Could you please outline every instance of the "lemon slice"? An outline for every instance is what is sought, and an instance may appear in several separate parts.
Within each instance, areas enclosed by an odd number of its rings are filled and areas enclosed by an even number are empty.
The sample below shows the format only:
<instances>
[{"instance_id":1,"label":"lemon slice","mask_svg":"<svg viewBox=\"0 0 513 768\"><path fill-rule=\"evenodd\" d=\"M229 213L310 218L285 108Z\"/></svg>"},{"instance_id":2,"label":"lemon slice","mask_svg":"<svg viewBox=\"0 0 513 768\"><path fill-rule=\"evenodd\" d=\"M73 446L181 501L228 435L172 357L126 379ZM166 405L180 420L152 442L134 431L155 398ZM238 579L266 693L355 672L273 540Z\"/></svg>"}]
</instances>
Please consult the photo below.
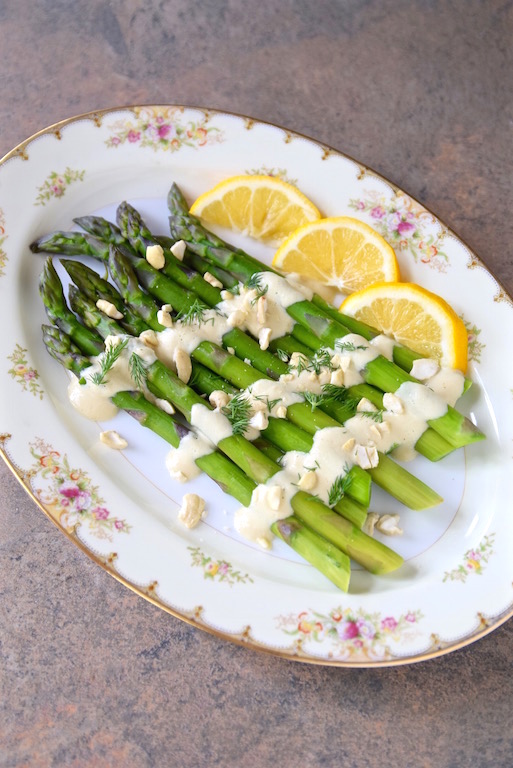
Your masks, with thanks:
<instances>
[{"instance_id":1,"label":"lemon slice","mask_svg":"<svg viewBox=\"0 0 513 768\"><path fill-rule=\"evenodd\" d=\"M292 234L279 248L273 260L273 265L283 271L298 273L303 276L336 288L343 293L348 293L358 290L378 281L396 281L400 279L398 263L393 249L385 240L368 225L352 217L334 217L321 219L305 225Z\"/></svg>"},{"instance_id":2,"label":"lemon slice","mask_svg":"<svg viewBox=\"0 0 513 768\"><path fill-rule=\"evenodd\" d=\"M208 224L215 224L235 230L257 239L279 243L297 228L306 223L320 218L320 213L310 200L295 187L275 177L261 175L234 176L220 183L199 197L193 204L190 211Z\"/></svg>"},{"instance_id":3,"label":"lemon slice","mask_svg":"<svg viewBox=\"0 0 513 768\"><path fill-rule=\"evenodd\" d=\"M466 372L468 339L464 323L446 301L439 296L413 283L377 283L365 289L352 294L340 305L340 311L366 323L425 357L435 358L442 365Z\"/></svg>"}]
</instances>

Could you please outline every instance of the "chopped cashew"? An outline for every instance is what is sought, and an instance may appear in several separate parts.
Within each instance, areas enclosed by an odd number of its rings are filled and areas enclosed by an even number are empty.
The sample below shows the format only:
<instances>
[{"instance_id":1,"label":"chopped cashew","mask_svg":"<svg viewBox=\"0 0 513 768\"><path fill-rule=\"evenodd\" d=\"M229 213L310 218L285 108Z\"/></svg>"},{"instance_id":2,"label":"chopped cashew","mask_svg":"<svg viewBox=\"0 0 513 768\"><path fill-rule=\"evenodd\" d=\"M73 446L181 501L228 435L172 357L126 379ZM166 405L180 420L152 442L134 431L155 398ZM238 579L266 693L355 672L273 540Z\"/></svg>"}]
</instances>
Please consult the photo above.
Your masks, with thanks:
<instances>
[{"instance_id":1,"label":"chopped cashew","mask_svg":"<svg viewBox=\"0 0 513 768\"><path fill-rule=\"evenodd\" d=\"M144 331L140 334L139 339L147 346L151 348L156 348L158 345L158 338L154 330L149 329Z\"/></svg>"},{"instance_id":2,"label":"chopped cashew","mask_svg":"<svg viewBox=\"0 0 513 768\"><path fill-rule=\"evenodd\" d=\"M249 425L259 430L263 430L267 428L269 423L268 418L268 414L264 411L258 411L250 418Z\"/></svg>"},{"instance_id":3,"label":"chopped cashew","mask_svg":"<svg viewBox=\"0 0 513 768\"><path fill-rule=\"evenodd\" d=\"M210 393L209 397L209 401L211 405L215 408L221 409L227 405L230 401L230 397L227 393L222 390L215 390Z\"/></svg>"},{"instance_id":4,"label":"chopped cashew","mask_svg":"<svg viewBox=\"0 0 513 768\"><path fill-rule=\"evenodd\" d=\"M118 450L122 450L128 447L128 442L123 438L114 430L107 431L100 432L100 441L104 444L113 449Z\"/></svg>"},{"instance_id":5,"label":"chopped cashew","mask_svg":"<svg viewBox=\"0 0 513 768\"><path fill-rule=\"evenodd\" d=\"M166 304L162 305L161 309L165 312L171 313L173 310L173 308L171 304Z\"/></svg>"},{"instance_id":6,"label":"chopped cashew","mask_svg":"<svg viewBox=\"0 0 513 768\"><path fill-rule=\"evenodd\" d=\"M102 299L98 299L96 302L96 307L103 313L109 317L117 320L122 319L124 315L116 308L114 304L106 300Z\"/></svg>"},{"instance_id":7,"label":"chopped cashew","mask_svg":"<svg viewBox=\"0 0 513 768\"><path fill-rule=\"evenodd\" d=\"M285 382L289 382L293 380L295 378L293 374L292 373L288 373L286 374L282 374L280 377L280 381Z\"/></svg>"},{"instance_id":8,"label":"chopped cashew","mask_svg":"<svg viewBox=\"0 0 513 768\"><path fill-rule=\"evenodd\" d=\"M374 512L368 512L366 519L362 528L363 532L371 536L373 535L375 526L380 516Z\"/></svg>"},{"instance_id":9,"label":"chopped cashew","mask_svg":"<svg viewBox=\"0 0 513 768\"><path fill-rule=\"evenodd\" d=\"M282 499L283 493L283 489L279 486L275 485L270 487L266 495L267 502L269 506L273 511L277 511L279 509Z\"/></svg>"},{"instance_id":10,"label":"chopped cashew","mask_svg":"<svg viewBox=\"0 0 513 768\"><path fill-rule=\"evenodd\" d=\"M189 380L192 373L192 367L191 358L184 349L178 347L175 350L173 357L174 362L176 366L176 370L178 377L182 382L187 383Z\"/></svg>"},{"instance_id":11,"label":"chopped cashew","mask_svg":"<svg viewBox=\"0 0 513 768\"><path fill-rule=\"evenodd\" d=\"M270 549L271 547L271 543L268 538L264 537L259 537L256 539L256 543L260 545L263 549Z\"/></svg>"},{"instance_id":12,"label":"chopped cashew","mask_svg":"<svg viewBox=\"0 0 513 768\"><path fill-rule=\"evenodd\" d=\"M222 292L221 290L221 297L222 299L227 301L232 299L234 298L234 294L231 292L227 290L223 290Z\"/></svg>"},{"instance_id":13,"label":"chopped cashew","mask_svg":"<svg viewBox=\"0 0 513 768\"><path fill-rule=\"evenodd\" d=\"M170 251L178 260L182 261L185 253L186 248L186 244L183 240L179 240L171 246Z\"/></svg>"},{"instance_id":14,"label":"chopped cashew","mask_svg":"<svg viewBox=\"0 0 513 768\"><path fill-rule=\"evenodd\" d=\"M165 399L157 398L154 403L162 410L172 416L175 412L175 409L171 403Z\"/></svg>"},{"instance_id":15,"label":"chopped cashew","mask_svg":"<svg viewBox=\"0 0 513 768\"><path fill-rule=\"evenodd\" d=\"M193 493L183 495L182 504L178 514L178 519L189 529L196 527L205 516L205 502L203 498Z\"/></svg>"},{"instance_id":16,"label":"chopped cashew","mask_svg":"<svg viewBox=\"0 0 513 768\"><path fill-rule=\"evenodd\" d=\"M328 369L325 369L321 370L318 376L318 381L320 385L324 385L330 383L331 383L331 373Z\"/></svg>"},{"instance_id":17,"label":"chopped cashew","mask_svg":"<svg viewBox=\"0 0 513 768\"><path fill-rule=\"evenodd\" d=\"M311 490L317 485L317 480L318 480L316 472L313 470L309 470L301 477L298 483L299 488L306 491Z\"/></svg>"},{"instance_id":18,"label":"chopped cashew","mask_svg":"<svg viewBox=\"0 0 513 768\"><path fill-rule=\"evenodd\" d=\"M339 368L331 373L330 382L333 385L342 387L344 384L344 373L342 369Z\"/></svg>"},{"instance_id":19,"label":"chopped cashew","mask_svg":"<svg viewBox=\"0 0 513 768\"><path fill-rule=\"evenodd\" d=\"M235 355L235 349L232 347L227 347L227 352L231 354L231 355Z\"/></svg>"},{"instance_id":20,"label":"chopped cashew","mask_svg":"<svg viewBox=\"0 0 513 768\"><path fill-rule=\"evenodd\" d=\"M413 365L410 372L410 375L417 379L422 381L428 379L437 374L440 369L438 362L436 360L428 358L422 358L414 361Z\"/></svg>"},{"instance_id":21,"label":"chopped cashew","mask_svg":"<svg viewBox=\"0 0 513 768\"><path fill-rule=\"evenodd\" d=\"M383 407L392 413L397 414L402 414L404 410L404 406L402 400L393 393L385 393L383 396Z\"/></svg>"},{"instance_id":22,"label":"chopped cashew","mask_svg":"<svg viewBox=\"0 0 513 768\"><path fill-rule=\"evenodd\" d=\"M363 396L358 403L357 408L356 407L357 412L367 412L371 411L374 412L378 410L374 404L369 400Z\"/></svg>"},{"instance_id":23,"label":"chopped cashew","mask_svg":"<svg viewBox=\"0 0 513 768\"><path fill-rule=\"evenodd\" d=\"M204 273L203 278L205 281L214 287L218 288L222 288L223 287L223 283L213 275L209 272L208 271Z\"/></svg>"},{"instance_id":24,"label":"chopped cashew","mask_svg":"<svg viewBox=\"0 0 513 768\"><path fill-rule=\"evenodd\" d=\"M350 451L354 448L356 441L354 437L351 437L344 443L343 448L344 451Z\"/></svg>"},{"instance_id":25,"label":"chopped cashew","mask_svg":"<svg viewBox=\"0 0 513 768\"><path fill-rule=\"evenodd\" d=\"M235 327L233 328L239 327L243 324L247 317L247 313L239 309L234 311L229 314L227 320L227 324L231 327Z\"/></svg>"},{"instance_id":26,"label":"chopped cashew","mask_svg":"<svg viewBox=\"0 0 513 768\"><path fill-rule=\"evenodd\" d=\"M158 323L164 327L169 328L173 327L173 320L170 314L162 309L157 311L157 319Z\"/></svg>"},{"instance_id":27,"label":"chopped cashew","mask_svg":"<svg viewBox=\"0 0 513 768\"><path fill-rule=\"evenodd\" d=\"M258 338L260 348L263 350L267 350L269 346L270 340L272 333L272 329L268 327L265 327L260 330Z\"/></svg>"},{"instance_id":28,"label":"chopped cashew","mask_svg":"<svg viewBox=\"0 0 513 768\"><path fill-rule=\"evenodd\" d=\"M165 261L164 252L162 246L158 244L147 246L146 251L146 259L149 264L154 268L158 270L162 269L165 265Z\"/></svg>"},{"instance_id":29,"label":"chopped cashew","mask_svg":"<svg viewBox=\"0 0 513 768\"><path fill-rule=\"evenodd\" d=\"M282 418L282 419L287 417L287 410L286 406L282 405L281 405L276 408L276 412L275 414L277 418Z\"/></svg>"},{"instance_id":30,"label":"chopped cashew","mask_svg":"<svg viewBox=\"0 0 513 768\"><path fill-rule=\"evenodd\" d=\"M397 535L402 535L403 531L398 525L400 517L399 514L385 514L380 516L376 523L376 529L383 534L392 536Z\"/></svg>"},{"instance_id":31,"label":"chopped cashew","mask_svg":"<svg viewBox=\"0 0 513 768\"><path fill-rule=\"evenodd\" d=\"M257 302L257 320L259 324L263 326L266 320L267 300L265 296L260 296Z\"/></svg>"},{"instance_id":32,"label":"chopped cashew","mask_svg":"<svg viewBox=\"0 0 513 768\"><path fill-rule=\"evenodd\" d=\"M363 469L370 469L377 466L379 462L379 456L375 447L372 446L356 445L356 463Z\"/></svg>"}]
</instances>

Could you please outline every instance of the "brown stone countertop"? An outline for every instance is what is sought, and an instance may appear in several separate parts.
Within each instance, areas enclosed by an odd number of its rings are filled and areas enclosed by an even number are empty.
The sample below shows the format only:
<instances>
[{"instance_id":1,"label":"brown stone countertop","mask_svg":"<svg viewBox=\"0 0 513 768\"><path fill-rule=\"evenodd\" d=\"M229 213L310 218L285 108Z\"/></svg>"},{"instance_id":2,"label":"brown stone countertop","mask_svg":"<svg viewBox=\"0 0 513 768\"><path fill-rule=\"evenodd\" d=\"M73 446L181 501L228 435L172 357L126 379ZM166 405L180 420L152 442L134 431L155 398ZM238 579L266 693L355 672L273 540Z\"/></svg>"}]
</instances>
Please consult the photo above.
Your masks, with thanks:
<instances>
[{"instance_id":1,"label":"brown stone countertop","mask_svg":"<svg viewBox=\"0 0 513 768\"><path fill-rule=\"evenodd\" d=\"M207 106L249 115L305 133L364 162L410 193L449 224L479 255L511 294L513 290L513 150L513 3L509 0L317 0L261 0L257 3L240 0L43 0L0 2L0 157L37 130L72 115L115 105L166 103ZM127 590L71 545L37 508L3 464L0 468L0 768L96 768L317 766L443 768L510 768L513 764L513 625L511 621L467 648L422 664L386 669L337 669L297 664L241 648L186 625Z\"/></svg>"}]
</instances>

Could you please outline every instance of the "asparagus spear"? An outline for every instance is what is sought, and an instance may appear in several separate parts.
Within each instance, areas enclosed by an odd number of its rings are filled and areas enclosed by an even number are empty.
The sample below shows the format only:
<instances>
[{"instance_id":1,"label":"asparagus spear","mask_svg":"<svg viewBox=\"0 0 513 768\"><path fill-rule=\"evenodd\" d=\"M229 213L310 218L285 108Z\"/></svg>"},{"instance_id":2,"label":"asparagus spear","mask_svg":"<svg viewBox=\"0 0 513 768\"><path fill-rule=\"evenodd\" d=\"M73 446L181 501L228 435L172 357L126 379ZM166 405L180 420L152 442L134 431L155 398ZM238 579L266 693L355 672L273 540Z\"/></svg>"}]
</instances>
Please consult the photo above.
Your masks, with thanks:
<instances>
[{"instance_id":1,"label":"asparagus spear","mask_svg":"<svg viewBox=\"0 0 513 768\"><path fill-rule=\"evenodd\" d=\"M278 521L276 534L301 556L310 563L338 587L344 591L348 591L350 576L350 558L325 539L311 531L296 518L292 516L283 521ZM152 430L173 446L178 447L182 438L190 431L187 427L177 423L167 414L144 398L142 392L117 392L112 398L115 405L129 413L143 426ZM216 452L196 460L197 465L218 484L222 490L235 498L246 507L250 503L252 493L256 485L243 471L220 453ZM56 327L43 325L43 339L48 352L63 366L78 376L90 365L90 360L80 352L67 335Z\"/></svg>"},{"instance_id":2,"label":"asparagus spear","mask_svg":"<svg viewBox=\"0 0 513 768\"><path fill-rule=\"evenodd\" d=\"M438 460L456 448L484 438L482 434L471 422L450 408L448 414L430 423L437 434L437 438L428 429L416 445L416 450L431 460ZM341 336L334 321L323 316L322 311L309 302L299 302L293 306L293 311L304 325L296 324L293 331L294 336L314 349L319 349L323 343L332 343ZM144 259L140 258L134 262L138 277L149 291L166 303L170 303L177 308L195 300L193 293L179 290L178 286L157 273ZM263 353L252 339L237 329L233 329L222 339L225 346L233 347L237 355L243 359L250 358L257 369L277 377L283 372L283 366L269 353ZM106 259L106 249L98 246L98 241L94 238L76 233L55 233L54 237L40 238L31 245L33 251L54 249L58 252L72 253L74 247L78 252ZM380 357L370 363L364 373L368 381L375 381L377 387L384 391L388 380L379 363L386 359ZM97 226L90 228L99 235L115 227L99 218ZM126 247L117 254L127 256ZM112 235L112 241L121 238ZM86 219L76 219L82 223ZM310 329L315 328L317 335ZM335 406L330 406L332 413Z\"/></svg>"},{"instance_id":3,"label":"asparagus spear","mask_svg":"<svg viewBox=\"0 0 513 768\"><path fill-rule=\"evenodd\" d=\"M438 440L430 434L418 444L419 453L427 453L437 460L451 451L450 447L459 447L484 437L469 420L459 415L457 411L449 409L448 415L434 421L431 425L439 436ZM313 349L319 349L323 346L334 346L341 335L340 325L327 317L310 302L297 302L288 311L300 323L293 331L303 340L307 334ZM117 215L120 229L115 228L118 243L122 234L126 234L133 248L144 254L147 246L156 240L136 210L126 202L119 206ZM286 367L272 361L269 355L262 356L256 346L248 341L248 336L235 329L226 335L225 346L232 346L241 359L253 358L258 369L264 373L271 373L276 376L286 372ZM198 274L185 269L178 261L168 258L165 269L171 276L178 280L182 287L190 287L200 291L198 295L211 307L220 302L220 292L204 281ZM380 357L368 364L363 374L367 381L372 380L378 388L387 391L381 378L380 362L386 358ZM159 298L171 300L171 285L163 286L157 277ZM341 422L350 416L343 411L337 414L337 404L331 404L327 411ZM111 231L112 225L100 222L91 231L98 236ZM170 192L169 201L178 200L179 207L184 208L185 201L175 186ZM156 288L149 277L150 272L146 266L139 265L139 269L143 269L143 280L147 279L146 286L151 292ZM397 380L401 383L400 373ZM370 335L367 331L366 338Z\"/></svg>"},{"instance_id":4,"label":"asparagus spear","mask_svg":"<svg viewBox=\"0 0 513 768\"><path fill-rule=\"evenodd\" d=\"M247 474L256 482L264 482L281 468L262 454L240 435L233 435L220 441L218 448L224 451ZM152 387L158 394L170 400L184 415L190 419L192 407L195 403L206 404L191 389L168 371L158 361L147 367L148 386ZM374 572L384 573L399 567L402 561L401 557L387 547L365 535L358 538L358 543L356 547L348 536L348 545L352 546L354 559L373 563ZM312 512L326 508L322 503L306 494L306 505ZM343 499L337 506L343 506ZM55 279L59 280L55 273Z\"/></svg>"},{"instance_id":5,"label":"asparagus spear","mask_svg":"<svg viewBox=\"0 0 513 768\"><path fill-rule=\"evenodd\" d=\"M273 271L238 249L234 249L201 226L198 220L189 214L186 201L176 185L173 185L168 195L168 204L171 212L170 225L173 236L184 240L192 250L226 269L245 275L246 280L252 273L264 270ZM351 332L361 332L367 338L379 332L352 319L347 320L352 331L346 323L346 316L342 316L331 308L330 312L326 311L326 303L320 297L316 297L316 301L305 301L292 305L287 310L294 319L308 330L313 332L326 346L333 346L336 340ZM449 413L448 418L430 425L456 447L459 447L483 439L484 435L468 420L464 425L455 418L454 414ZM377 358L378 364L373 366L370 362L371 372L363 371L364 378L370 381L371 376L375 386L386 392L385 377L381 378L380 358ZM404 352L398 347L394 355L398 362L406 365L408 372L418 355L410 351ZM400 370L399 365L392 363Z\"/></svg>"}]
</instances>

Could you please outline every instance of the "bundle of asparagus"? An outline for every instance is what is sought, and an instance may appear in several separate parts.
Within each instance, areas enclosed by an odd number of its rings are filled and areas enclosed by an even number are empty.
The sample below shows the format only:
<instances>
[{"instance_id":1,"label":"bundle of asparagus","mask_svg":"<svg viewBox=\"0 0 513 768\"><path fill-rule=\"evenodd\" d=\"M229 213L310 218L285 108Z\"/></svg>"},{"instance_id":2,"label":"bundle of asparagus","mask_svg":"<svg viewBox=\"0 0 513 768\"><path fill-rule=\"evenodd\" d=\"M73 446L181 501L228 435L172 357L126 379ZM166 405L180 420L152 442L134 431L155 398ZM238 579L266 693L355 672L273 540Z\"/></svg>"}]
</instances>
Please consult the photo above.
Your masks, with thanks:
<instances>
[{"instance_id":1,"label":"bundle of asparagus","mask_svg":"<svg viewBox=\"0 0 513 768\"><path fill-rule=\"evenodd\" d=\"M153 236L135 209L125 203L118 207L117 226L95 216L74 220L87 232L59 232L40 238L31 245L33 251L92 256L107 263L114 286L83 264L66 260L62 262L72 280L68 309L57 273L49 258L41 278L41 294L53 327L44 327L44 340L49 352L79 377L90 362L87 356L101 355L102 365L108 368L113 346L104 352L103 341L109 337L137 337L146 330L162 331L161 304L168 305L182 322L200 322L209 308L217 306L222 299L221 288L236 289L241 279L258 287L258 275L269 268L215 237L190 216L183 196L174 185L169 196L171 239ZM187 384L158 360L144 367L133 353L133 383L170 402L188 422L195 404L207 405L202 396L221 390L231 396L232 416L247 387L264 378L276 379L289 371L288 357L296 352L313 367L327 357L322 352L352 331L371 339L375 331L342 316L315 295L312 300L293 303L287 310L295 322L291 333L273 342L268 350L239 328L229 329L222 337L222 347L213 342L199 340L191 355L191 376ZM369 502L371 480L413 509L424 509L439 503L441 497L383 453L378 464L365 471L355 464L330 496L329 506L300 489L291 499L292 516L274 523L271 529L342 589L347 589L349 581L349 556L374 573L386 573L400 566L402 558L362 531ZM196 460L199 467L247 507L255 488L279 472L282 453L292 450L309 452L316 431L342 424L355 415L357 403L364 397L380 409L384 392L394 392L404 381L414 380L407 373L417 355L402 348L395 348L394 363L378 356L362 371L366 382L351 388L326 386L321 394L287 406L286 419L270 417L259 438L251 444L244 436L244 429L221 440L213 452ZM438 460L456 448L482 438L480 431L451 407L444 416L432 420L414 448L432 460ZM176 447L189 431L186 423L160 410L139 391L116 393L112 400ZM164 266L157 270L146 260L147 249L159 244L165 254ZM102 299L118 311L119 323L103 314L96 305ZM175 243L187 240L187 249L178 255Z\"/></svg>"}]
</instances>

